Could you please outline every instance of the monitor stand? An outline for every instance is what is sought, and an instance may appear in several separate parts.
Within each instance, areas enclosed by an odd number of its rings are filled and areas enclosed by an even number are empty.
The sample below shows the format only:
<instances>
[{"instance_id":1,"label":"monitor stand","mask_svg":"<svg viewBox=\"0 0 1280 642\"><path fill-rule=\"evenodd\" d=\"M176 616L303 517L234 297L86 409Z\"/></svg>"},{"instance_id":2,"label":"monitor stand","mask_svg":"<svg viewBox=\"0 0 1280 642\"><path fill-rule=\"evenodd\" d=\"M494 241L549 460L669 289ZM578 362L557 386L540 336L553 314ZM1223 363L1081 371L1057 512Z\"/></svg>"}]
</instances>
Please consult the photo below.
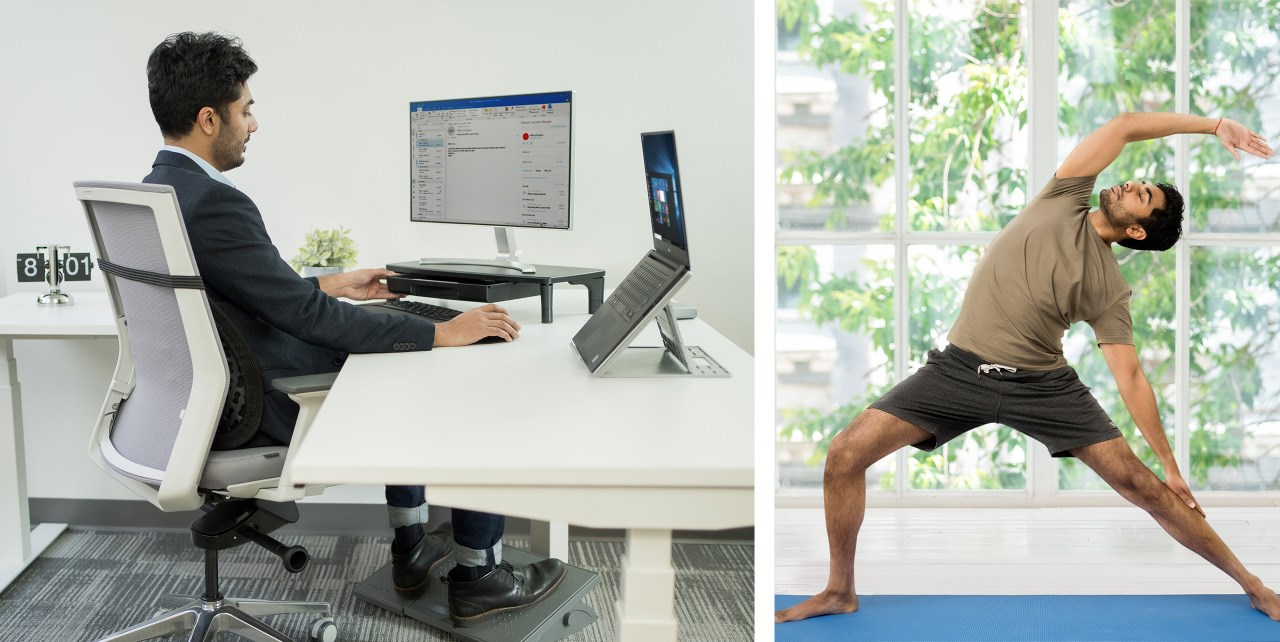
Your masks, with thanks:
<instances>
[{"instance_id":1,"label":"monitor stand","mask_svg":"<svg viewBox=\"0 0 1280 642\"><path fill-rule=\"evenodd\" d=\"M491 260L458 258L423 258L419 260L419 265L467 265L504 268L518 271L524 274L532 274L536 272L535 265L520 262L520 252L516 243L514 230L503 227L496 227L494 231L498 254L496 258Z\"/></svg>"},{"instance_id":2,"label":"monitor stand","mask_svg":"<svg viewBox=\"0 0 1280 642\"><path fill-rule=\"evenodd\" d=\"M468 642L549 642L562 639L581 630L596 620L599 615L585 601L586 594L599 583L600 575L569 564L566 577L557 588L538 603L514 612L503 614L491 621L474 627L459 628L454 626L448 616L447 586L439 580L454 564L446 562L438 567L429 580L429 590L418 598L408 598L395 591L392 584L390 562L356 587L354 593L360 599L395 613L420 621ZM504 547L504 559L515 565L529 564L544 559L532 553L510 547Z\"/></svg>"},{"instance_id":3,"label":"monitor stand","mask_svg":"<svg viewBox=\"0 0 1280 642\"><path fill-rule=\"evenodd\" d=\"M392 292L440 299L483 302L497 302L536 296L541 297L542 323L553 322L553 287L557 282L585 286L588 291L588 313L594 313L603 302L604 286L604 269L543 265L538 265L536 273L529 274L491 266L445 264L425 266L416 261L387 264L385 268L400 274L387 278L387 285Z\"/></svg>"}]
</instances>

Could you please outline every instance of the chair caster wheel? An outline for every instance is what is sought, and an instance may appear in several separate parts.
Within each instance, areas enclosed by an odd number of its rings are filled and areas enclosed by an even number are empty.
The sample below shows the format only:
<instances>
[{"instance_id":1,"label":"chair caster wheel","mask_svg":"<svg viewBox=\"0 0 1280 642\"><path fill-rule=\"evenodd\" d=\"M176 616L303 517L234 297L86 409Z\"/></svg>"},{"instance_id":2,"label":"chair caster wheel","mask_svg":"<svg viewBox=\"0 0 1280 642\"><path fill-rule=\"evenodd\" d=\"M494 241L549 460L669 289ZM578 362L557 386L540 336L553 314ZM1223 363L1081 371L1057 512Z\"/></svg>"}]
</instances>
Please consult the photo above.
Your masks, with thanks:
<instances>
[{"instance_id":1,"label":"chair caster wheel","mask_svg":"<svg viewBox=\"0 0 1280 642\"><path fill-rule=\"evenodd\" d=\"M335 621L330 617L324 617L313 622L310 628L310 640L313 642L336 642L338 633Z\"/></svg>"}]
</instances>

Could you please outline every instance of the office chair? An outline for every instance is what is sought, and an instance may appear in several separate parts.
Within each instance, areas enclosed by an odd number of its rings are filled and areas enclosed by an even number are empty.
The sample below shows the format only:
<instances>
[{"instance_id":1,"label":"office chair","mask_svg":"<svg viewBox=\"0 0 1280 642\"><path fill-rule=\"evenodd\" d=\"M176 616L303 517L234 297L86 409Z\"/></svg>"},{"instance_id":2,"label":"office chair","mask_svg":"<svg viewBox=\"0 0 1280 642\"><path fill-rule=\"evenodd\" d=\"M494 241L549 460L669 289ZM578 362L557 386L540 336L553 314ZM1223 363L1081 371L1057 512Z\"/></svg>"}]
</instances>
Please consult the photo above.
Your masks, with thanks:
<instances>
[{"instance_id":1,"label":"office chair","mask_svg":"<svg viewBox=\"0 0 1280 642\"><path fill-rule=\"evenodd\" d=\"M134 642L190 630L192 642L212 640L223 630L260 642L294 642L256 617L290 613L315 614L309 633L313 641L331 642L338 636L330 604L315 602L277 602L223 597L218 587L218 552L251 541L278 555L289 572L300 572L310 557L301 546L286 546L266 534L298 518L295 500L322 492L323 486L296 486L289 479L290 448L280 447L210 450L244 438L255 429L263 401L259 369L236 330L206 298L172 186L99 182L76 182L74 186L89 223L117 324L120 348L118 364L91 439L90 458L113 478L165 512L200 509L205 512L190 525L194 545L205 552L205 590L198 599L167 597L172 609L159 612L151 619L104 638L99 642ZM276 386L301 405L290 447L300 441L319 408L335 374L277 380Z\"/></svg>"}]
</instances>

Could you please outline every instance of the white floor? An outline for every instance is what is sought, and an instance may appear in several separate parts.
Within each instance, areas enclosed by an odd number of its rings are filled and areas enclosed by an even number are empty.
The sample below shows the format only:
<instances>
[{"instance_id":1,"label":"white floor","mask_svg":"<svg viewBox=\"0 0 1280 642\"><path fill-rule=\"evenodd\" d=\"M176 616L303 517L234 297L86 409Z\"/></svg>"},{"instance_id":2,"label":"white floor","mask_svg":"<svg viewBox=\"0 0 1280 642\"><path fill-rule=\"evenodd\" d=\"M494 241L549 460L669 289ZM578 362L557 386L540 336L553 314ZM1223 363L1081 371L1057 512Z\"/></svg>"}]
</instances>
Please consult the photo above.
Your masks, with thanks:
<instances>
[{"instance_id":1,"label":"white floor","mask_svg":"<svg viewBox=\"0 0 1280 642\"><path fill-rule=\"evenodd\" d=\"M1145 513L1136 508L954 509L918 509L872 508L868 509L857 547L856 588L860 594L1134 594L1237 593L1239 589L1230 578L1174 541ZM821 508L783 508L776 511L775 548L777 594L813 594L825 586L828 567L827 541ZM1209 521L1250 571L1261 577L1272 589L1280 590L1280 508L1208 508Z\"/></svg>"}]
</instances>

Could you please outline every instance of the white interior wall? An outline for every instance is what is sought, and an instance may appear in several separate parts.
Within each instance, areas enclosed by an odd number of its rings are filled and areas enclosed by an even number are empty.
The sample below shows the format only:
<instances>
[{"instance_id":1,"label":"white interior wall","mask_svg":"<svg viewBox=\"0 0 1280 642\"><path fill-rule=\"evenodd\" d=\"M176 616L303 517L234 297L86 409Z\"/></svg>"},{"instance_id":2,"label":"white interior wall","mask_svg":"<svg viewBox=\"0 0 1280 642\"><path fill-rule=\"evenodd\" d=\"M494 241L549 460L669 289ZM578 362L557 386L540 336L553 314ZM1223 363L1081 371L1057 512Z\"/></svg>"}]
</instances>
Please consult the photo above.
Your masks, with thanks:
<instances>
[{"instance_id":1,"label":"white interior wall","mask_svg":"<svg viewBox=\"0 0 1280 642\"><path fill-rule=\"evenodd\" d=\"M734 0L625 2L497 2L383 0L377 3L225 0L214 6L154 0L0 2L0 275L0 294L43 291L42 284L17 284L12 256L52 241L85 252L91 245L70 183L82 179L137 181L147 173L161 140L147 103L145 60L150 50L170 32L214 30L239 36L261 69L250 81L260 128L249 143L246 164L227 175L259 205L271 236L289 259L309 227L351 227L363 267L431 255L486 257L495 251L490 228L408 222L407 103L414 100L567 89L575 92L573 231L519 230L518 239L528 261L604 268L612 288L650 248L638 133L662 129L676 130L685 189L694 277L678 298L699 306L701 317L746 350L752 351L752 6ZM113 340L17 343L32 497L106 498L127 496L93 470L84 455L85 436L115 362ZM101 290L97 281L72 285L71 292Z\"/></svg>"}]
</instances>

